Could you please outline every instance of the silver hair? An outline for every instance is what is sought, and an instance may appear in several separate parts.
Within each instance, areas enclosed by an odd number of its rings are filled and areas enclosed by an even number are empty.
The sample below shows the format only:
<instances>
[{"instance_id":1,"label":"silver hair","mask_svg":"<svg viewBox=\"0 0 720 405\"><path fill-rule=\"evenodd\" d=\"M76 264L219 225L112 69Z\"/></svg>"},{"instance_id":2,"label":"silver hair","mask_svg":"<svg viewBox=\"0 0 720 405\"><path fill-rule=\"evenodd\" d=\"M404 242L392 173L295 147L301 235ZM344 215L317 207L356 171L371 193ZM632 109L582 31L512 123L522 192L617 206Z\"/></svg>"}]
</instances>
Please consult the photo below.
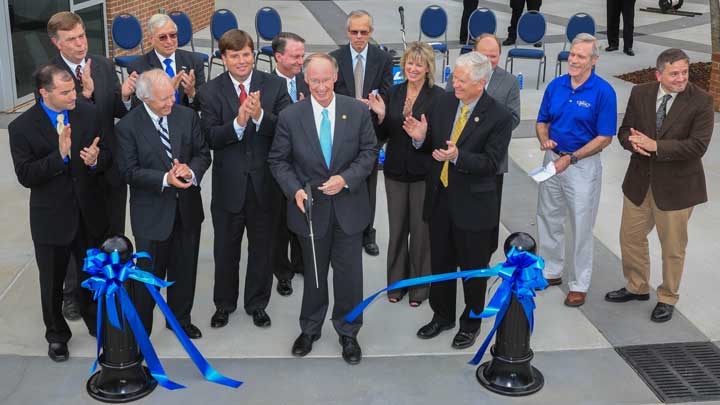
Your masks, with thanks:
<instances>
[{"instance_id":1,"label":"silver hair","mask_svg":"<svg viewBox=\"0 0 720 405\"><path fill-rule=\"evenodd\" d=\"M153 98L153 89L163 85L172 86L172 81L164 70L157 68L143 72L137 79L135 92L138 98L143 101L149 100Z\"/></svg>"},{"instance_id":2,"label":"silver hair","mask_svg":"<svg viewBox=\"0 0 720 405\"><path fill-rule=\"evenodd\" d=\"M351 11L347 18L346 23L346 30L349 29L351 20L360 17L368 16L370 24L370 29L373 30L373 19L372 17L367 11L363 10L353 10L355 11Z\"/></svg>"},{"instance_id":3,"label":"silver hair","mask_svg":"<svg viewBox=\"0 0 720 405\"><path fill-rule=\"evenodd\" d=\"M473 81L487 80L490 74L492 67L488 58L479 52L474 51L462 55L457 58L455 64L455 68L462 66L470 68L470 76Z\"/></svg>"},{"instance_id":4,"label":"silver hair","mask_svg":"<svg viewBox=\"0 0 720 405\"><path fill-rule=\"evenodd\" d=\"M148 34L153 34L154 31L165 26L169 23L176 27L176 25L168 15L164 14L155 14L151 16L147 23Z\"/></svg>"},{"instance_id":5,"label":"silver hair","mask_svg":"<svg viewBox=\"0 0 720 405\"><path fill-rule=\"evenodd\" d=\"M580 43L592 43L593 47L592 48L592 57L599 57L599 47L598 43L597 38L590 34L586 33L580 33L576 35L571 44L571 46Z\"/></svg>"}]
</instances>

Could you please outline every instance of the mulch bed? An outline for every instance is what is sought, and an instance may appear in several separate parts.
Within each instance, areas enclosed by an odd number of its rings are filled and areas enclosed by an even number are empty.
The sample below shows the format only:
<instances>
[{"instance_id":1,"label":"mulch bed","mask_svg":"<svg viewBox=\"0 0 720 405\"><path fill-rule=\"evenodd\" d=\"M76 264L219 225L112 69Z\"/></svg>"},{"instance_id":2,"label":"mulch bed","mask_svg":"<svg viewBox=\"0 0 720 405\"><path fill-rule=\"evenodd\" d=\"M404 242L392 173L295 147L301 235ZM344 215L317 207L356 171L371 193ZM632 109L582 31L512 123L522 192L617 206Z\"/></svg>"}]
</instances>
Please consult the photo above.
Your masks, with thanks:
<instances>
[{"instance_id":1,"label":"mulch bed","mask_svg":"<svg viewBox=\"0 0 720 405\"><path fill-rule=\"evenodd\" d=\"M707 91L709 88L709 81L711 69L711 63L709 62L690 63L689 80ZM615 76L621 79L636 84L651 82L656 81L655 72L656 71L655 67L650 67L648 68Z\"/></svg>"}]
</instances>

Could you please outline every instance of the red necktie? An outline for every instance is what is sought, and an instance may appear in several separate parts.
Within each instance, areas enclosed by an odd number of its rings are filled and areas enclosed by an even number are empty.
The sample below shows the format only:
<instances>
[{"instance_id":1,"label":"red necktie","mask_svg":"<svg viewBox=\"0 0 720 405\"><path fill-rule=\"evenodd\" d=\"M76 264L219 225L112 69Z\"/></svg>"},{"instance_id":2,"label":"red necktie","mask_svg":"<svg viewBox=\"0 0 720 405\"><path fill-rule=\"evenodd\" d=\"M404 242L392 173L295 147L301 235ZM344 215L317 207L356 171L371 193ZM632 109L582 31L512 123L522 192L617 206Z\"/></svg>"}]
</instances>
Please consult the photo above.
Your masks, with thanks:
<instances>
[{"instance_id":1,"label":"red necktie","mask_svg":"<svg viewBox=\"0 0 720 405\"><path fill-rule=\"evenodd\" d=\"M80 85L82 86L83 85L82 72L81 65L77 65L75 71L76 76Z\"/></svg>"},{"instance_id":2,"label":"red necktie","mask_svg":"<svg viewBox=\"0 0 720 405\"><path fill-rule=\"evenodd\" d=\"M245 88L243 84L240 84L239 87L240 88L239 101L241 105L244 103L247 97L247 92L246 94Z\"/></svg>"}]
</instances>

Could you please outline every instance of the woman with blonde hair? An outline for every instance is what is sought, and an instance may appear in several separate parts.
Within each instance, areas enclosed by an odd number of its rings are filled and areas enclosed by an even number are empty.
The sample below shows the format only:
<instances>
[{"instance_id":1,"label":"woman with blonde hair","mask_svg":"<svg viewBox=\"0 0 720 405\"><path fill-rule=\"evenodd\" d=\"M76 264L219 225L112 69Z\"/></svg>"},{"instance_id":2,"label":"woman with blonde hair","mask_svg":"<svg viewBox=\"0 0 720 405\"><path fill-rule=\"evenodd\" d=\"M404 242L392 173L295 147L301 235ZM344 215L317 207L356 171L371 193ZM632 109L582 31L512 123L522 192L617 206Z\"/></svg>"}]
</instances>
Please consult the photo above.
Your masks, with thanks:
<instances>
[{"instance_id":1,"label":"woman with blonde hair","mask_svg":"<svg viewBox=\"0 0 720 405\"><path fill-rule=\"evenodd\" d=\"M412 116L419 120L431 110L437 96L443 93L443 89L434 84L435 68L435 56L432 48L425 43L417 41L409 44L400 61L405 81L393 87L388 91L386 98L370 94L369 105L377 115L379 126L377 136L382 141L387 141L386 158L384 164L384 175L388 207L389 229L389 244L387 252L387 281L389 285L401 279L431 275L429 226L421 219L425 192L425 177L429 170L432 157L427 153L417 150L412 144L412 140L403 128L405 117ZM406 291L397 290L388 292L390 302L399 302L408 292L411 307L418 307L428 296L428 286L418 286Z\"/></svg>"}]
</instances>

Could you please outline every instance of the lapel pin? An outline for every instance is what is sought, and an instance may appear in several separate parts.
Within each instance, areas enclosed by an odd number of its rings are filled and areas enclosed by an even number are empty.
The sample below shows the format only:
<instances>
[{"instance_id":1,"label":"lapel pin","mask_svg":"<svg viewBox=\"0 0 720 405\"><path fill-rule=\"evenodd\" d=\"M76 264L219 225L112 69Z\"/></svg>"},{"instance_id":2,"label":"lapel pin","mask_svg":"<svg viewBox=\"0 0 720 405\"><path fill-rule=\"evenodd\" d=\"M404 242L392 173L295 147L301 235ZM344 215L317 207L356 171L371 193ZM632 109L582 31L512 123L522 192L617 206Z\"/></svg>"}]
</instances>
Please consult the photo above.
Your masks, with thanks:
<instances>
[{"instance_id":1,"label":"lapel pin","mask_svg":"<svg viewBox=\"0 0 720 405\"><path fill-rule=\"evenodd\" d=\"M346 118L348 117L344 114L340 117L344 120L348 119Z\"/></svg>"},{"instance_id":2,"label":"lapel pin","mask_svg":"<svg viewBox=\"0 0 720 405\"><path fill-rule=\"evenodd\" d=\"M475 116L477 117L474 117L474 122L477 122L475 123L479 122L479 117Z\"/></svg>"}]
</instances>

